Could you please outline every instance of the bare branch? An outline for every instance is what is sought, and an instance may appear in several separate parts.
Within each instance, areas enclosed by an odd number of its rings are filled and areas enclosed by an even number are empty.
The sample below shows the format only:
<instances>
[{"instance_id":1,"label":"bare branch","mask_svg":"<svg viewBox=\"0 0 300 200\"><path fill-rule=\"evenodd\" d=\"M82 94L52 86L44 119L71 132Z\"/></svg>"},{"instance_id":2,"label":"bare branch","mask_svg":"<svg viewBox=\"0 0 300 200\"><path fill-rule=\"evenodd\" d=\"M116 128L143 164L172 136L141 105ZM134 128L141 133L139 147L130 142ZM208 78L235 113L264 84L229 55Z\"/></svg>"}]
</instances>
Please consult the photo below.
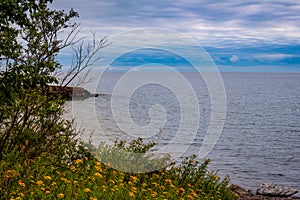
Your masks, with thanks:
<instances>
[{"instance_id":1,"label":"bare branch","mask_svg":"<svg viewBox=\"0 0 300 200\"><path fill-rule=\"evenodd\" d=\"M72 62L72 64L66 74L61 80L59 85L65 87L71 84L74 80L76 78L78 79L77 84L81 85L88 82L92 80L92 77L88 77L91 71L90 67L91 67L96 64L95 63L101 59L101 55L99 52L101 49L107 47L109 44L107 38L104 38L99 41L97 41L94 33L93 32L93 37L91 42L86 43L83 41L77 46L73 48L74 54ZM78 75L81 74L81 76Z\"/></svg>"}]
</instances>

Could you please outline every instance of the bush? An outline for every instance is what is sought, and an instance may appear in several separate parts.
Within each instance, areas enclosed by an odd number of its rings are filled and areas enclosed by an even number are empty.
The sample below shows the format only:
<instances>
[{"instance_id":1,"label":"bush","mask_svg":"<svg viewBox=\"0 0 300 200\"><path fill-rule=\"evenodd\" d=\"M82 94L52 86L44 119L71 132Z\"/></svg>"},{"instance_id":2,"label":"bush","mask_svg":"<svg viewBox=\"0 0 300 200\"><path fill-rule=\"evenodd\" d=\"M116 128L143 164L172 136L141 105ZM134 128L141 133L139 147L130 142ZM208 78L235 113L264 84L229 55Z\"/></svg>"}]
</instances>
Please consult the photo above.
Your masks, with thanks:
<instances>
[{"instance_id":1,"label":"bush","mask_svg":"<svg viewBox=\"0 0 300 200\"><path fill-rule=\"evenodd\" d=\"M24 199L220 199L224 200L229 199L236 199L231 193L227 186L229 179L227 178L221 181L219 177L214 173L210 173L207 169L210 160L205 160L201 165L195 160L195 156L188 157L178 165L174 162L168 166L149 173L134 173L118 171L98 161L92 155L86 148L82 153L83 158L73 160L73 162L68 164L54 165L47 158L47 154L25 163L15 162L2 160L0 163L1 175L0 186L0 195L5 198L10 198L15 199L19 198ZM153 143L145 144L141 143L141 140L131 142L127 147L125 142L116 143L115 147L121 144L125 147L134 151L143 148L147 149Z\"/></svg>"}]
</instances>

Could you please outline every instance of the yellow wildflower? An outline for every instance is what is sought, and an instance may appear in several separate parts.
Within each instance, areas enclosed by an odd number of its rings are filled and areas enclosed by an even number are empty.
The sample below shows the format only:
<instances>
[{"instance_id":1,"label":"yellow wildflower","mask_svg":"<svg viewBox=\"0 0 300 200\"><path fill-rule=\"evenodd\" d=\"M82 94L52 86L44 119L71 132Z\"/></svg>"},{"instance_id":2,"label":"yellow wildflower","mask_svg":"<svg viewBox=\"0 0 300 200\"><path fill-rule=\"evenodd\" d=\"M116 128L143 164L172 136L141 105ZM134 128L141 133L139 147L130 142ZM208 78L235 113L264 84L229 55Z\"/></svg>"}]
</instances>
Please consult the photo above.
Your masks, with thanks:
<instances>
[{"instance_id":1,"label":"yellow wildflower","mask_svg":"<svg viewBox=\"0 0 300 200\"><path fill-rule=\"evenodd\" d=\"M68 183L70 181L66 178L60 178L60 180L65 181L63 182Z\"/></svg>"},{"instance_id":2,"label":"yellow wildflower","mask_svg":"<svg viewBox=\"0 0 300 200\"><path fill-rule=\"evenodd\" d=\"M82 164L84 162L80 159L78 159L74 161L76 164Z\"/></svg>"},{"instance_id":3,"label":"yellow wildflower","mask_svg":"<svg viewBox=\"0 0 300 200\"><path fill-rule=\"evenodd\" d=\"M76 171L76 167L72 165L71 168L70 166L71 171L75 172Z\"/></svg>"},{"instance_id":4,"label":"yellow wildflower","mask_svg":"<svg viewBox=\"0 0 300 200\"><path fill-rule=\"evenodd\" d=\"M43 185L43 181L41 180L37 181L36 184L40 186Z\"/></svg>"},{"instance_id":5,"label":"yellow wildflower","mask_svg":"<svg viewBox=\"0 0 300 200\"><path fill-rule=\"evenodd\" d=\"M64 194L62 193L60 193L56 196L60 199L64 198Z\"/></svg>"},{"instance_id":6,"label":"yellow wildflower","mask_svg":"<svg viewBox=\"0 0 300 200\"><path fill-rule=\"evenodd\" d=\"M85 188L84 191L87 193L92 191L88 188Z\"/></svg>"},{"instance_id":7,"label":"yellow wildflower","mask_svg":"<svg viewBox=\"0 0 300 200\"><path fill-rule=\"evenodd\" d=\"M58 184L56 182L52 182L51 185L52 186L56 186Z\"/></svg>"},{"instance_id":8,"label":"yellow wildflower","mask_svg":"<svg viewBox=\"0 0 300 200\"><path fill-rule=\"evenodd\" d=\"M153 197L155 197L159 194L157 192L153 192L150 196Z\"/></svg>"},{"instance_id":9,"label":"yellow wildflower","mask_svg":"<svg viewBox=\"0 0 300 200\"><path fill-rule=\"evenodd\" d=\"M101 178L103 177L99 172L95 172L97 173L94 173L94 176Z\"/></svg>"},{"instance_id":10,"label":"yellow wildflower","mask_svg":"<svg viewBox=\"0 0 300 200\"><path fill-rule=\"evenodd\" d=\"M155 187L158 186L158 183L155 182L152 183Z\"/></svg>"},{"instance_id":11,"label":"yellow wildflower","mask_svg":"<svg viewBox=\"0 0 300 200\"><path fill-rule=\"evenodd\" d=\"M133 192L129 192L129 196L132 197L136 196L135 195Z\"/></svg>"},{"instance_id":12,"label":"yellow wildflower","mask_svg":"<svg viewBox=\"0 0 300 200\"><path fill-rule=\"evenodd\" d=\"M198 198L198 195L193 191L192 190L191 194L193 197Z\"/></svg>"},{"instance_id":13,"label":"yellow wildflower","mask_svg":"<svg viewBox=\"0 0 300 200\"><path fill-rule=\"evenodd\" d=\"M136 187L132 187L132 191L135 192L137 191L137 188Z\"/></svg>"},{"instance_id":14,"label":"yellow wildflower","mask_svg":"<svg viewBox=\"0 0 300 200\"><path fill-rule=\"evenodd\" d=\"M19 193L19 197L25 197L24 193Z\"/></svg>"},{"instance_id":15,"label":"yellow wildflower","mask_svg":"<svg viewBox=\"0 0 300 200\"><path fill-rule=\"evenodd\" d=\"M100 165L96 165L95 168L97 171L102 172L102 169Z\"/></svg>"},{"instance_id":16,"label":"yellow wildflower","mask_svg":"<svg viewBox=\"0 0 300 200\"><path fill-rule=\"evenodd\" d=\"M172 184L172 180L170 179L165 179L165 183L166 182L170 184Z\"/></svg>"},{"instance_id":17,"label":"yellow wildflower","mask_svg":"<svg viewBox=\"0 0 300 200\"><path fill-rule=\"evenodd\" d=\"M18 183L20 186L25 187L27 185L24 183L20 180L19 179Z\"/></svg>"},{"instance_id":18,"label":"yellow wildflower","mask_svg":"<svg viewBox=\"0 0 300 200\"><path fill-rule=\"evenodd\" d=\"M51 180L52 178L49 176L44 176L43 178L47 180Z\"/></svg>"},{"instance_id":19,"label":"yellow wildflower","mask_svg":"<svg viewBox=\"0 0 300 200\"><path fill-rule=\"evenodd\" d=\"M193 200L194 199L193 196L189 195L187 195L187 197L189 200Z\"/></svg>"},{"instance_id":20,"label":"yellow wildflower","mask_svg":"<svg viewBox=\"0 0 300 200\"><path fill-rule=\"evenodd\" d=\"M184 192L185 190L185 189L181 187L177 189L181 192Z\"/></svg>"},{"instance_id":21,"label":"yellow wildflower","mask_svg":"<svg viewBox=\"0 0 300 200\"><path fill-rule=\"evenodd\" d=\"M132 185L132 182L130 181L127 182L129 183L127 184Z\"/></svg>"},{"instance_id":22,"label":"yellow wildflower","mask_svg":"<svg viewBox=\"0 0 300 200\"><path fill-rule=\"evenodd\" d=\"M134 182L137 181L137 177L135 176L130 176L130 177Z\"/></svg>"},{"instance_id":23,"label":"yellow wildflower","mask_svg":"<svg viewBox=\"0 0 300 200\"><path fill-rule=\"evenodd\" d=\"M51 192L47 190L46 189L45 194L49 194Z\"/></svg>"},{"instance_id":24,"label":"yellow wildflower","mask_svg":"<svg viewBox=\"0 0 300 200\"><path fill-rule=\"evenodd\" d=\"M142 183L142 186L145 187L148 185L146 183Z\"/></svg>"},{"instance_id":25,"label":"yellow wildflower","mask_svg":"<svg viewBox=\"0 0 300 200\"><path fill-rule=\"evenodd\" d=\"M5 177L9 179L9 178L13 178L17 176L20 176L19 172L18 172L15 170L7 170L7 172L6 170L4 174L5 176Z\"/></svg>"},{"instance_id":26,"label":"yellow wildflower","mask_svg":"<svg viewBox=\"0 0 300 200\"><path fill-rule=\"evenodd\" d=\"M94 163L97 165L101 165L101 163L97 161Z\"/></svg>"},{"instance_id":27,"label":"yellow wildflower","mask_svg":"<svg viewBox=\"0 0 300 200\"><path fill-rule=\"evenodd\" d=\"M97 200L97 198L95 197L90 197L90 200Z\"/></svg>"},{"instance_id":28,"label":"yellow wildflower","mask_svg":"<svg viewBox=\"0 0 300 200\"><path fill-rule=\"evenodd\" d=\"M115 181L113 180L110 180L108 181L112 183L115 184Z\"/></svg>"}]
</instances>

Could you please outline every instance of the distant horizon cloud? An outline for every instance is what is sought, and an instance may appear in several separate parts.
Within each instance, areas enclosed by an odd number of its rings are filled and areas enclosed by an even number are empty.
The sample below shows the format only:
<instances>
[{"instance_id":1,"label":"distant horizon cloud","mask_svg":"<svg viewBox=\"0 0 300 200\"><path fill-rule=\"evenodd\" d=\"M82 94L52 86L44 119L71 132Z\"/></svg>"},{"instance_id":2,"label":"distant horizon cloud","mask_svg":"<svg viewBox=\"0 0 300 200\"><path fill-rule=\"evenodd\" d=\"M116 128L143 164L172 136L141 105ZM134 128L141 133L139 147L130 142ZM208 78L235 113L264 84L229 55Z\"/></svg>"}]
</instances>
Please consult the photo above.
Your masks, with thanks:
<instances>
[{"instance_id":1,"label":"distant horizon cloud","mask_svg":"<svg viewBox=\"0 0 300 200\"><path fill-rule=\"evenodd\" d=\"M230 58L230 62L235 62L239 61L240 58L238 56L234 55L233 54Z\"/></svg>"}]
</instances>

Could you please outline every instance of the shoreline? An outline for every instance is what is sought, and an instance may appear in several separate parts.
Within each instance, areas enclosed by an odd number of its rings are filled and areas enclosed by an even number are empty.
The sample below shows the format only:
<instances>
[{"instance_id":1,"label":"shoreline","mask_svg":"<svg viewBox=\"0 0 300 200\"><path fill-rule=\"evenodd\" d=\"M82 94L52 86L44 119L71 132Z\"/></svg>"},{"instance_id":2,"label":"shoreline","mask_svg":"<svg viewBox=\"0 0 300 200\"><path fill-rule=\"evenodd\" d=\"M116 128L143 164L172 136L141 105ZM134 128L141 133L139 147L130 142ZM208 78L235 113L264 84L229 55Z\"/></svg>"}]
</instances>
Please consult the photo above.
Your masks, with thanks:
<instances>
[{"instance_id":1,"label":"shoreline","mask_svg":"<svg viewBox=\"0 0 300 200\"><path fill-rule=\"evenodd\" d=\"M300 200L300 196L296 196L300 194L299 193L295 193L297 194L290 196L292 197L284 197L268 196L260 195L256 194L256 191L248 190L247 190L242 187L238 185L233 184L229 187L234 194L238 194L238 200Z\"/></svg>"}]
</instances>

